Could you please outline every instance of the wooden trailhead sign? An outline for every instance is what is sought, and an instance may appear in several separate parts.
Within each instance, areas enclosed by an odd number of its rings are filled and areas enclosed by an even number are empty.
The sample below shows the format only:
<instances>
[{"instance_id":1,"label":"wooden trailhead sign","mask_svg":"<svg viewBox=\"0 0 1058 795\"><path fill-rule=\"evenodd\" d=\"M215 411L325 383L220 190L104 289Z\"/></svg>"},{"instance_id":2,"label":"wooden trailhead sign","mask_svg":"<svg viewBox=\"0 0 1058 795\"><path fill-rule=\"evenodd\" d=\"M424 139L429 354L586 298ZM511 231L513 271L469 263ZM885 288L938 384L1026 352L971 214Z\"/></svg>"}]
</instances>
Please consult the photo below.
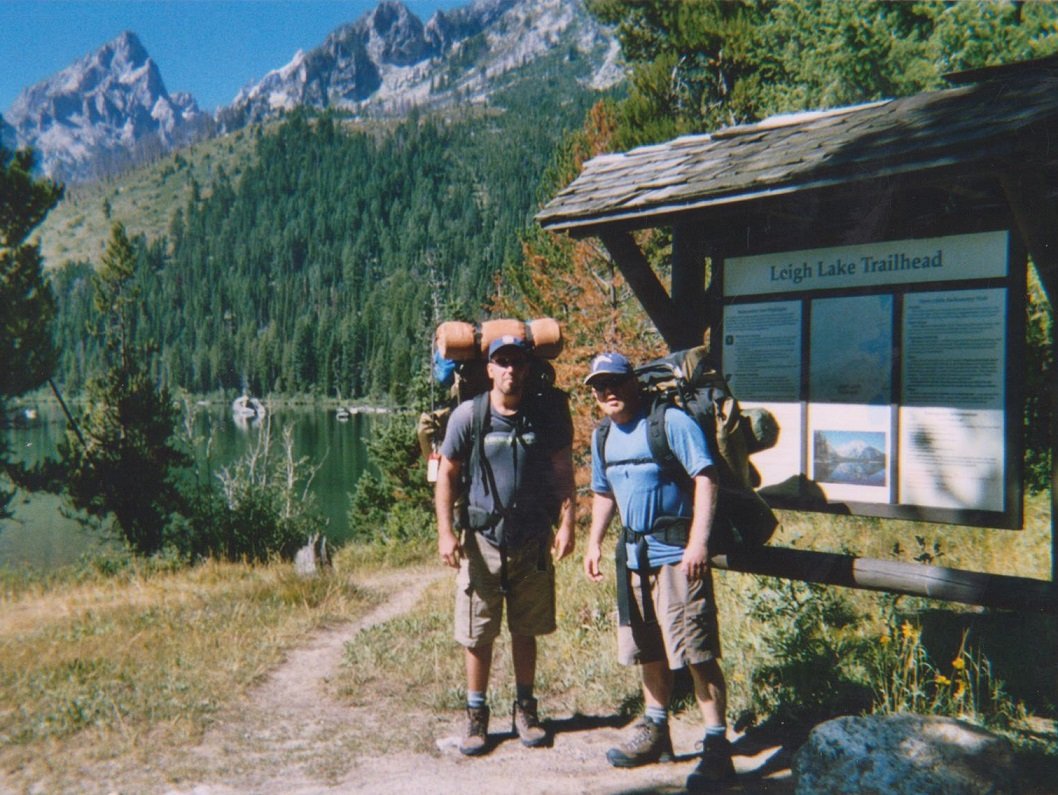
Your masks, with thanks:
<instances>
[{"instance_id":1,"label":"wooden trailhead sign","mask_svg":"<svg viewBox=\"0 0 1058 795\"><path fill-rule=\"evenodd\" d=\"M949 75L949 88L898 99L780 117L590 159L578 177L538 213L537 220L547 230L600 238L670 349L688 348L710 339L714 360L743 404L770 408L781 424L777 446L753 458L763 477L760 492L774 507L1018 530L1023 524L1026 282L1030 261L1053 309L1058 290L1058 57ZM1058 612L1055 474L1052 462L1052 578L1048 581L773 547L713 558L719 568L1001 607ZM667 290L635 241L636 230L664 227L672 233L671 287ZM1056 428L1032 430L1046 435L1058 450ZM1058 404L1058 385L1051 383L1048 398Z\"/></svg>"}]
</instances>

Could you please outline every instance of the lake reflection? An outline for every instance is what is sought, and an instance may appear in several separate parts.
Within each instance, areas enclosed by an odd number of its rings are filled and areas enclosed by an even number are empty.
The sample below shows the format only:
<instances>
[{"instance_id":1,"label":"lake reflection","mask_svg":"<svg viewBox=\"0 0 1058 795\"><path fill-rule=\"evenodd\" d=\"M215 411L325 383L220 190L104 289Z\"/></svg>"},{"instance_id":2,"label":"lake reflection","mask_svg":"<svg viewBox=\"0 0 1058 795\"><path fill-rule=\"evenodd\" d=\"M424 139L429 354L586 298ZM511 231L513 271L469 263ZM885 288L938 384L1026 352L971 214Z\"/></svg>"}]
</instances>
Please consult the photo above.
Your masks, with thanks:
<instances>
[{"instance_id":1,"label":"lake reflection","mask_svg":"<svg viewBox=\"0 0 1058 795\"><path fill-rule=\"evenodd\" d=\"M306 457L310 466L318 468L309 489L328 524L327 536L339 544L349 536L347 513L354 485L367 466L366 440L384 416L356 413L340 421L333 411L306 406L274 409L265 421L236 422L228 406L197 406L194 426L200 458L205 456L204 440L213 435L209 453L210 470L214 475L258 444L262 430L271 424L271 455L283 456L283 428L292 428L294 457ZM73 562L100 544L71 518L63 516L59 499L18 494L11 506L16 516L0 522L0 565L45 568ZM31 464L56 454L57 445L65 432L65 423L58 406L43 406L35 423L6 431L10 448L16 457Z\"/></svg>"}]
</instances>

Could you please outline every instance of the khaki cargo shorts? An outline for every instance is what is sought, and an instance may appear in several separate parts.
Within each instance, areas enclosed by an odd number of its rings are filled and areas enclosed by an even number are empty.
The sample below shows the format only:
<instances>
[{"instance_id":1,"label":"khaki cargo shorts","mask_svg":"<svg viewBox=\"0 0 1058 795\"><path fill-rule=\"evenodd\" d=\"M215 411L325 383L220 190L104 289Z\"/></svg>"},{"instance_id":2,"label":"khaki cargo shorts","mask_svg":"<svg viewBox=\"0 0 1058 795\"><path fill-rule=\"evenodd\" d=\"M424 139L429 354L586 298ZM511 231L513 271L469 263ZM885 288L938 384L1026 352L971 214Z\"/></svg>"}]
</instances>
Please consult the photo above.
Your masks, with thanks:
<instances>
[{"instance_id":1,"label":"khaki cargo shorts","mask_svg":"<svg viewBox=\"0 0 1058 795\"><path fill-rule=\"evenodd\" d=\"M639 573L630 569L630 626L618 626L618 655L621 665L635 665L666 660L671 670L720 658L721 651L711 571L702 579L690 582L675 563L663 566L647 575L657 623L647 625L643 621L642 591Z\"/></svg>"},{"instance_id":2,"label":"khaki cargo shorts","mask_svg":"<svg viewBox=\"0 0 1058 795\"><path fill-rule=\"evenodd\" d=\"M509 551L507 567L510 591L505 597L500 588L500 569L501 561L499 549L471 531L464 535L463 556L457 578L454 631L456 641L465 647L474 648L491 643L499 636L505 601L508 627L512 634L527 636L546 635L556 630L555 588L555 573L550 548L550 538L544 537L542 544L533 541L520 549Z\"/></svg>"}]
</instances>

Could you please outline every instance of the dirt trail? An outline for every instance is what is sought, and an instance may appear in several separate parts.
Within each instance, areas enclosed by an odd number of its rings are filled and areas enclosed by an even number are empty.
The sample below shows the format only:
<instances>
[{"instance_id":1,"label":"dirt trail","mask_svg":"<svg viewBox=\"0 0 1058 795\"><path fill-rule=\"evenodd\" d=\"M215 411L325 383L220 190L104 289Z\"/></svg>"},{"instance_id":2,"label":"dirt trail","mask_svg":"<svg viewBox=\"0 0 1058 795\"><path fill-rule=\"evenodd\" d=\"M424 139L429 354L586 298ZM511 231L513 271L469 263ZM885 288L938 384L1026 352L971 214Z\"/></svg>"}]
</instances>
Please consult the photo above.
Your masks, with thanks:
<instances>
[{"instance_id":1,"label":"dirt trail","mask_svg":"<svg viewBox=\"0 0 1058 795\"><path fill-rule=\"evenodd\" d=\"M603 754L625 734L614 718L548 714L556 736L552 749L524 749L511 733L509 717L496 705L491 729L495 747L486 757L471 759L460 756L457 747L462 721L461 715L406 714L406 708L388 704L385 699L351 706L335 702L328 694L328 684L340 668L344 646L359 632L385 622L411 609L429 585L447 572L430 567L414 573L406 571L363 584L386 591L387 600L357 621L320 631L308 643L289 654L287 660L242 702L226 712L199 745L168 765L165 778L182 783L162 790L169 795L325 795L331 793L420 793L615 793L680 792L693 763L692 753L701 728L691 722L673 721L673 742L682 762L621 771L610 767ZM742 781L730 791L785 795L793 790L787 768L789 755L778 746L758 748L754 756L735 757ZM384 754L365 750L379 721L419 721L435 734L435 747L429 753L394 747Z\"/></svg>"}]
</instances>

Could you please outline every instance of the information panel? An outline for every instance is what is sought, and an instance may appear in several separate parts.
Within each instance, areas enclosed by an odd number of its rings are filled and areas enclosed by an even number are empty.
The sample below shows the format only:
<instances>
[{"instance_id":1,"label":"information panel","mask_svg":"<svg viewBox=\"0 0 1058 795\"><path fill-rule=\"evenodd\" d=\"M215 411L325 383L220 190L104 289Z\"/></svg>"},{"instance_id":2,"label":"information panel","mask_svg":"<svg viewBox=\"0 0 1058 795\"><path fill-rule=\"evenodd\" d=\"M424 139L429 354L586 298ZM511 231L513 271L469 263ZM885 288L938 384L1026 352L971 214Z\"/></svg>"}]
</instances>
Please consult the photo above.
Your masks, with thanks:
<instances>
[{"instance_id":1,"label":"information panel","mask_svg":"<svg viewBox=\"0 0 1058 795\"><path fill-rule=\"evenodd\" d=\"M1021 409L1010 405L1012 371L1010 321L1020 309L1024 286L1010 280L1010 233L1002 231L935 238L884 242L727 259L724 272L723 372L742 403L770 408L781 427L778 445L752 459L762 476L762 491L775 505L1006 527L1021 526L1021 496L1010 473L1017 472L1022 450L1009 428Z\"/></svg>"},{"instance_id":2,"label":"information panel","mask_svg":"<svg viewBox=\"0 0 1058 795\"><path fill-rule=\"evenodd\" d=\"M906 297L904 317L903 397L900 412L902 459L900 489L904 499L918 505L957 508L969 505L985 510L1002 511L1004 494L1004 393L1006 366L1006 297L1003 289L932 293Z\"/></svg>"}]
</instances>

